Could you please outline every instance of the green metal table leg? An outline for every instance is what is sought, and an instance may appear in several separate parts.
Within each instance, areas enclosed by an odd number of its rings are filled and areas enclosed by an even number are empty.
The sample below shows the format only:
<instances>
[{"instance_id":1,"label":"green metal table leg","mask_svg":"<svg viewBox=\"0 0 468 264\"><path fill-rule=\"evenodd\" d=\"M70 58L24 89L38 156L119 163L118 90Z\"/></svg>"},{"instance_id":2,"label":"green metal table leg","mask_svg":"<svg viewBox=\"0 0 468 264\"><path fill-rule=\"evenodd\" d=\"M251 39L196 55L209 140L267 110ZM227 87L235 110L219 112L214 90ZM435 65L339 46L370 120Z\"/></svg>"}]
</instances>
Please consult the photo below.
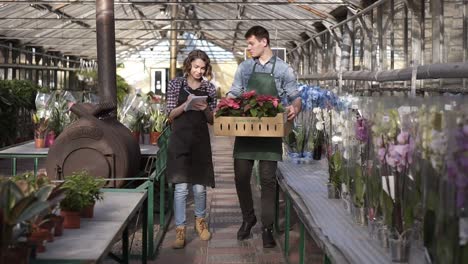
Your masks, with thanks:
<instances>
[{"instance_id":1,"label":"green metal table leg","mask_svg":"<svg viewBox=\"0 0 468 264\"><path fill-rule=\"evenodd\" d=\"M124 230L122 236L122 263L127 264L129 263L129 248L128 250L129 244L129 237L128 233L129 233L128 229L128 225Z\"/></svg>"},{"instance_id":2,"label":"green metal table leg","mask_svg":"<svg viewBox=\"0 0 468 264\"><path fill-rule=\"evenodd\" d=\"M12 176L16 176L17 170L17 158L12 158Z\"/></svg>"},{"instance_id":3,"label":"green metal table leg","mask_svg":"<svg viewBox=\"0 0 468 264\"><path fill-rule=\"evenodd\" d=\"M147 251L148 244L147 242L148 236L147 232L148 232L147 228L148 220L148 196L147 198L143 205L143 212L142 231L142 264L146 264L147 262L148 249Z\"/></svg>"},{"instance_id":4,"label":"green metal table leg","mask_svg":"<svg viewBox=\"0 0 468 264\"><path fill-rule=\"evenodd\" d=\"M34 158L34 176L37 176L38 168L38 158L36 158L38 157Z\"/></svg>"},{"instance_id":5,"label":"green metal table leg","mask_svg":"<svg viewBox=\"0 0 468 264\"><path fill-rule=\"evenodd\" d=\"M289 197L286 193L285 195L286 204L285 221L285 235L284 246L285 256L288 257L289 257L289 241L290 223L290 212L291 202Z\"/></svg>"},{"instance_id":6,"label":"green metal table leg","mask_svg":"<svg viewBox=\"0 0 468 264\"><path fill-rule=\"evenodd\" d=\"M153 230L154 222L154 181L150 181L150 183L148 186L148 212L147 216L148 232L148 255L151 259L152 258L154 253L154 228Z\"/></svg>"},{"instance_id":7,"label":"green metal table leg","mask_svg":"<svg viewBox=\"0 0 468 264\"><path fill-rule=\"evenodd\" d=\"M274 225L274 229L277 234L279 233L279 198L279 186L278 182L276 182L276 186L275 201L275 212Z\"/></svg>"},{"instance_id":8,"label":"green metal table leg","mask_svg":"<svg viewBox=\"0 0 468 264\"><path fill-rule=\"evenodd\" d=\"M160 227L164 227L165 223L165 210L164 206L165 202L165 177L163 173L160 178Z\"/></svg>"},{"instance_id":9,"label":"green metal table leg","mask_svg":"<svg viewBox=\"0 0 468 264\"><path fill-rule=\"evenodd\" d=\"M304 262L305 252L305 228L303 223L301 221L300 226L300 237L299 254L299 263L302 264L306 262Z\"/></svg>"}]
</instances>

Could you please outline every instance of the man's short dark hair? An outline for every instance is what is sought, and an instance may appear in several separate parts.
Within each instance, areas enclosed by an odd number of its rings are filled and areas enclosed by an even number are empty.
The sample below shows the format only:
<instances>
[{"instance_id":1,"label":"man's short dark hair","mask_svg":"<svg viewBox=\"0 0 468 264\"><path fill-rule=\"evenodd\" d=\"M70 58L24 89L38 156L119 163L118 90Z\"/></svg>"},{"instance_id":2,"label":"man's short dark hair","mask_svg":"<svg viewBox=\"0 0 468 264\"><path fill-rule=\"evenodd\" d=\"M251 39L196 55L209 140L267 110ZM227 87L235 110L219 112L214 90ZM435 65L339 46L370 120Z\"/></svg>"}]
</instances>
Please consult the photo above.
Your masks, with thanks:
<instances>
[{"instance_id":1,"label":"man's short dark hair","mask_svg":"<svg viewBox=\"0 0 468 264\"><path fill-rule=\"evenodd\" d=\"M264 28L260 26L253 26L246 32L245 37L246 39L252 37L250 36L255 36L258 41L262 41L260 40L264 38L267 40L268 47L270 44L269 32Z\"/></svg>"}]
</instances>

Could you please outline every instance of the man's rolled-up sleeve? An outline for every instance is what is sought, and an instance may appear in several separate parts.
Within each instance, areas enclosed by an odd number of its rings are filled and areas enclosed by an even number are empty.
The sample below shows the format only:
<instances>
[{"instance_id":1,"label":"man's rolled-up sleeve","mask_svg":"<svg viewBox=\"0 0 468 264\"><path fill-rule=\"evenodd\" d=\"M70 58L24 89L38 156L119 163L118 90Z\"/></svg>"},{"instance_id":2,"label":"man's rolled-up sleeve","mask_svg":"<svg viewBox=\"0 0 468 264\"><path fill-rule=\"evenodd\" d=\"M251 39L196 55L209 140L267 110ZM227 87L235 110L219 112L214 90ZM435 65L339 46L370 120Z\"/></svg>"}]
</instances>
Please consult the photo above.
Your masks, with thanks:
<instances>
[{"instance_id":1,"label":"man's rolled-up sleeve","mask_svg":"<svg viewBox=\"0 0 468 264\"><path fill-rule=\"evenodd\" d=\"M283 79L283 88L285 91L289 101L290 103L300 96L300 94L297 88L297 82L296 75L294 69L290 66L288 66Z\"/></svg>"},{"instance_id":2,"label":"man's rolled-up sleeve","mask_svg":"<svg viewBox=\"0 0 468 264\"><path fill-rule=\"evenodd\" d=\"M233 83L232 84L230 91L226 94L228 95L230 94L236 97L238 97L243 93L244 89L242 82L242 64L240 64L235 74Z\"/></svg>"}]
</instances>

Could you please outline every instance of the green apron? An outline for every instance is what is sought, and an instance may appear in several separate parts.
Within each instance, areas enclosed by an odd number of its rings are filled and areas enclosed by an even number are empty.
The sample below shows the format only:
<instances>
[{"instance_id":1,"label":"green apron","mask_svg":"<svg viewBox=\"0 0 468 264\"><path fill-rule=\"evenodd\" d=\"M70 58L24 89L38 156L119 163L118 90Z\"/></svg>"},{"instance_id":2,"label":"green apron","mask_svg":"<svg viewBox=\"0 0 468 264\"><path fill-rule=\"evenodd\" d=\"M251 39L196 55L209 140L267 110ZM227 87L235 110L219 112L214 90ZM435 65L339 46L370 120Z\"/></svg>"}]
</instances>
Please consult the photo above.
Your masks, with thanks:
<instances>
[{"instance_id":1,"label":"green apron","mask_svg":"<svg viewBox=\"0 0 468 264\"><path fill-rule=\"evenodd\" d=\"M235 159L261 160L282 161L282 138L278 137L236 137L235 140L233 155ZM247 84L246 90L249 91L255 90L259 94L278 96L274 75L274 70L276 61L276 57L273 57L273 65L271 73L255 72L256 63L255 63L249 80Z\"/></svg>"}]
</instances>

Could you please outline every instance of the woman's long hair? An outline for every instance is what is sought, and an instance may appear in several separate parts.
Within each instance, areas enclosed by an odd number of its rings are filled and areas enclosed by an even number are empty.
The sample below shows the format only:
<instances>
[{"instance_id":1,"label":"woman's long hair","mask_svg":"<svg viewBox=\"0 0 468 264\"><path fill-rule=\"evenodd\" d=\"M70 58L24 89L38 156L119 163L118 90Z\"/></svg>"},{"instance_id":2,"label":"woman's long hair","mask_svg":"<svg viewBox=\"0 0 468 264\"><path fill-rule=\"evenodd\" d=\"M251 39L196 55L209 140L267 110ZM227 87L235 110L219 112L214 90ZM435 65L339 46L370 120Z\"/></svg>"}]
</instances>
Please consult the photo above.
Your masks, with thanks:
<instances>
[{"instance_id":1,"label":"woman's long hair","mask_svg":"<svg viewBox=\"0 0 468 264\"><path fill-rule=\"evenodd\" d=\"M189 53L187 57L184 61L183 66L184 76L186 76L191 73L190 72L192 65L191 63L196 59L200 59L205 62L205 74L204 72L203 76L210 80L212 76L212 69L209 57L208 56L204 51L200 50L194 50Z\"/></svg>"}]
</instances>

